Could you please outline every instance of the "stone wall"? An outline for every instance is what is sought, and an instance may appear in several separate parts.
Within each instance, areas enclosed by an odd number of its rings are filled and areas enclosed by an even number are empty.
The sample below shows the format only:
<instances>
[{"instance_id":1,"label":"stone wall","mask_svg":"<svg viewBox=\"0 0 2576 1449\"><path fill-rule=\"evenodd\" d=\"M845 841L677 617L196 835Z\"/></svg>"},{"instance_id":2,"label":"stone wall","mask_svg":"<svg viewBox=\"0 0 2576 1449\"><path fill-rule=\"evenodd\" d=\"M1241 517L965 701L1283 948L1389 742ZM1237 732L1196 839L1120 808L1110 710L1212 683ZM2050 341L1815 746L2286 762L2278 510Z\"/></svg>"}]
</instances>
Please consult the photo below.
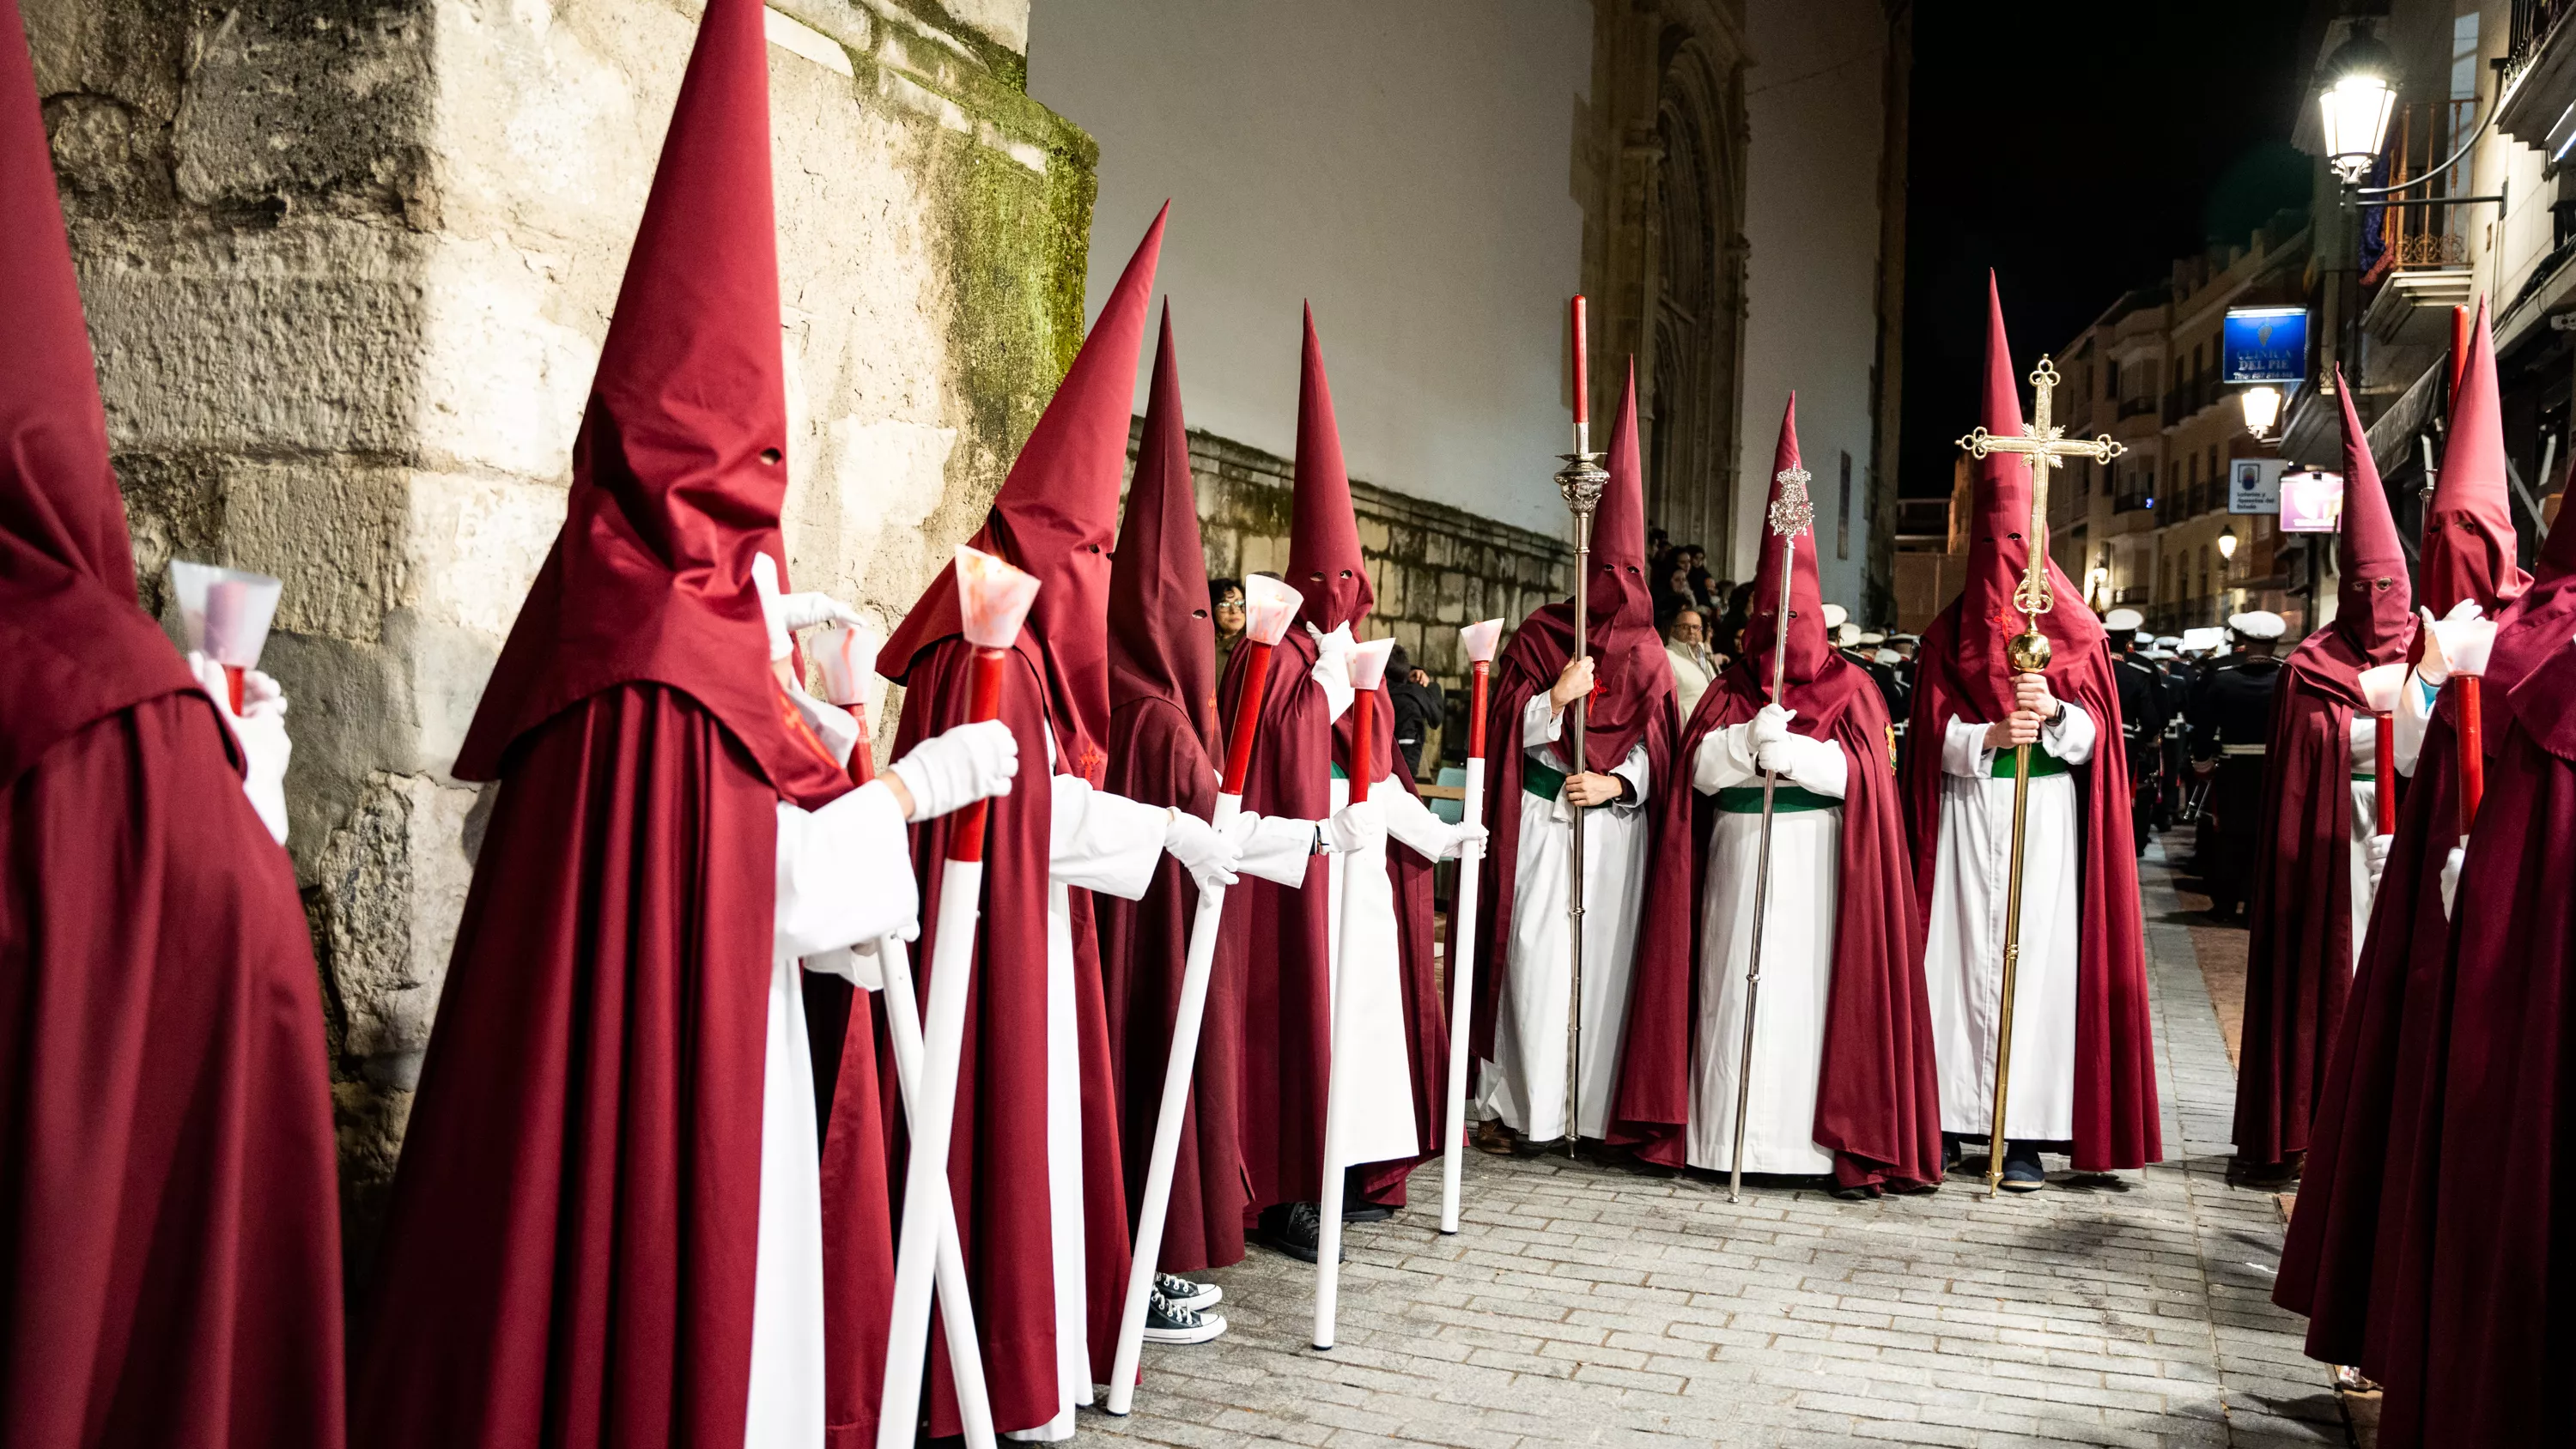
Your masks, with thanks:
<instances>
[{"instance_id":1,"label":"stone wall","mask_svg":"<svg viewBox=\"0 0 2576 1449\"><path fill-rule=\"evenodd\" d=\"M1361 638L1392 637L1448 690L1454 723L1465 709L1467 669L1457 631L1462 625L1500 616L1513 622L1570 592L1572 548L1563 540L1353 479L1351 489L1363 552L1377 599ZM1189 447L1210 577L1241 577L1254 572L1287 572L1293 462L1204 432L1190 432ZM1138 419L1131 434L1131 456L1143 422Z\"/></svg>"},{"instance_id":2,"label":"stone wall","mask_svg":"<svg viewBox=\"0 0 2576 1449\"><path fill-rule=\"evenodd\" d=\"M323 961L356 1254L389 1175L467 884L479 794L447 773L516 608L560 521L575 429L692 36L694 0L28 0L25 6L148 604L173 554L268 570L288 583L266 662L293 697L292 848ZM1089 138L1025 96L1026 0L778 0L769 16L791 450L787 535L796 583L834 590L890 623L977 520L1079 340L1095 152Z\"/></svg>"}]
</instances>

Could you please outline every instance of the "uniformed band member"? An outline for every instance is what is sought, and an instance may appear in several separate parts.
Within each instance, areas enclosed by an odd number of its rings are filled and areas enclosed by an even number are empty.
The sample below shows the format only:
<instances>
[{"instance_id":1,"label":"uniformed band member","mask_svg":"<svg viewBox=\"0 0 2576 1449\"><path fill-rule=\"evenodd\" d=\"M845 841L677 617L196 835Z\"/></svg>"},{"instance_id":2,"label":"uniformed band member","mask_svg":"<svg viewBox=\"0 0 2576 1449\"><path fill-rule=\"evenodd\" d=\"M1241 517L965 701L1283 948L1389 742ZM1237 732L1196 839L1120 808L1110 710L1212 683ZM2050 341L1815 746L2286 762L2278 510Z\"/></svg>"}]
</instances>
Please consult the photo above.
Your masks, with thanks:
<instances>
[{"instance_id":1,"label":"uniformed band member","mask_svg":"<svg viewBox=\"0 0 2576 1449\"><path fill-rule=\"evenodd\" d=\"M2278 614L2259 610L2231 615L2228 626L2239 651L2210 670L2195 689L2188 712L2189 744L2195 771L2210 782L2202 813L2198 861L2215 917L2231 917L2247 899L2259 834L2272 701L2282 665L2274 655L2287 624Z\"/></svg>"},{"instance_id":2,"label":"uniformed band member","mask_svg":"<svg viewBox=\"0 0 2576 1449\"><path fill-rule=\"evenodd\" d=\"M2142 632L2143 616L2135 608L2113 608L2104 619L2114 654L2114 678L2120 700L2124 740L2131 775L2133 838L2141 855L2149 837L2151 818L2164 787L2163 741L2169 716L2164 679L2139 652L2139 644L2151 638Z\"/></svg>"}]
</instances>

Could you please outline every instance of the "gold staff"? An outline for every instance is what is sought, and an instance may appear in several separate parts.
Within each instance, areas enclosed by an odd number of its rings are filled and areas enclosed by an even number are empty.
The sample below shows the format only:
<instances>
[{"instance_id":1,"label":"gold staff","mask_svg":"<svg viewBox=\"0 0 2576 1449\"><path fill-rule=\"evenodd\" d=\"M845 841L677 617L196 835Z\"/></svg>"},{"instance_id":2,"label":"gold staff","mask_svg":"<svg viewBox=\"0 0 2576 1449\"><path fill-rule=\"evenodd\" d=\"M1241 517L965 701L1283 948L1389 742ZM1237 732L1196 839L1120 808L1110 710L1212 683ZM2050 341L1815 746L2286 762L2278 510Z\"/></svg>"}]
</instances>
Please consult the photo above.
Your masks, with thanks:
<instances>
[{"instance_id":1,"label":"gold staff","mask_svg":"<svg viewBox=\"0 0 2576 1449\"><path fill-rule=\"evenodd\" d=\"M1745 1010L1729 1181L1729 1202L1739 1202L1755 1035L1755 1022L1768 892L1772 871L1771 843L1777 774L1765 769L1750 957L1746 980ZM1769 507L1769 529L1781 538L1781 580L1773 643L1774 655L1769 702L1780 705L1785 687L1785 669L1794 574L1795 537L1812 526L1813 510L1807 489L1812 474L1795 467L1774 474L1781 496Z\"/></svg>"},{"instance_id":2,"label":"gold staff","mask_svg":"<svg viewBox=\"0 0 2576 1449\"><path fill-rule=\"evenodd\" d=\"M2051 661L2051 646L2038 627L2039 615L2052 611L2055 598L2048 578L2047 470L2060 467L2068 456L2107 462L2126 450L2106 434L2091 440L2065 440L2062 428L2052 425L2052 393L2060 378L2046 355L2028 377L2035 390L2034 417L2018 437L1997 436L1979 426L1957 443L1977 460L1997 452L2023 455L2031 476L2031 498L2023 579L2014 593L2014 607L2025 616L2025 631L2007 643L2009 666L2019 674L2043 674ZM2016 769L1997 1051L1986 1183L1988 1198L2000 1195L2019 945L2031 745L2015 745ZM1963 627L1976 627L1979 621L1962 620Z\"/></svg>"}]
</instances>

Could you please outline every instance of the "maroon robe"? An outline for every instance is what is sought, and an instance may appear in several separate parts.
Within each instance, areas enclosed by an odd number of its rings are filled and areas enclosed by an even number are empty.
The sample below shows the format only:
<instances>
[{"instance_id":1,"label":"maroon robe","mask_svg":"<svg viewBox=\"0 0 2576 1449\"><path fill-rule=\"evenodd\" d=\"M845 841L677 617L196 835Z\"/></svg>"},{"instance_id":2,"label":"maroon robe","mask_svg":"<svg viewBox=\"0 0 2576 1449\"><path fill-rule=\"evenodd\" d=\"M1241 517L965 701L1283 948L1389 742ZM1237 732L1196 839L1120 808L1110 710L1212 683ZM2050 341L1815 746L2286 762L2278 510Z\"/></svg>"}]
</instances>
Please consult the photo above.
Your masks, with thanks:
<instances>
[{"instance_id":1,"label":"maroon robe","mask_svg":"<svg viewBox=\"0 0 2576 1449\"><path fill-rule=\"evenodd\" d=\"M2451 941L2454 996L2421 1368L2400 1372L2384 1398L2380 1441L2394 1449L2434 1443L2459 1449L2511 1449L2549 1441L2558 1418L2551 1371L2576 1343L2576 1319L2566 1308L2576 1290L2576 1214L2571 1214L2571 1101L2576 1095L2576 993L2569 989L2576 934L2567 884L2576 865L2576 594L2562 581L2533 589L2556 596L2523 614L2522 642L2549 651L2488 716L2488 728L2503 731L2462 873L2460 899L2481 905L2462 914Z\"/></svg>"},{"instance_id":2,"label":"maroon robe","mask_svg":"<svg viewBox=\"0 0 2576 1449\"><path fill-rule=\"evenodd\" d=\"M893 1072L893 1049L880 991L863 992L839 976L808 972L802 978L823 1148L819 1186L824 1201L835 1206L825 1216L823 1268L826 1309L826 1421L832 1449L868 1449L875 1444L892 1312L896 1227L889 1170L900 1096Z\"/></svg>"},{"instance_id":3,"label":"maroon robe","mask_svg":"<svg viewBox=\"0 0 2576 1449\"><path fill-rule=\"evenodd\" d=\"M1608 480L1595 522L1592 576L1588 581L1587 650L1596 667L1596 688L1587 703L1586 763L1597 773L1616 767L1641 742L1648 753L1648 841L1642 911L1648 916L1687 888L1688 864L1679 849L1668 849L1686 816L1673 807L1690 786L1674 748L1681 726L1669 660L1653 621L1652 593L1645 580L1645 535L1632 362L1606 453ZM1526 752L1522 744L1523 716L1531 699L1548 693L1574 653L1571 599L1537 609L1516 629L1493 674L1487 719L1488 756L1484 822L1491 835L1481 866L1478 970L1471 1010L1471 1046L1479 1062L1494 1061L1496 1019L1510 971ZM1643 923L1637 933L1626 1041L1633 1045L1641 1034L1635 982L1691 970L1686 940ZM1688 1029L1687 1021L1658 1022L1653 1027Z\"/></svg>"},{"instance_id":4,"label":"maroon robe","mask_svg":"<svg viewBox=\"0 0 2576 1449\"><path fill-rule=\"evenodd\" d=\"M1114 561L1108 605L1112 752L1105 788L1139 802L1176 807L1210 820L1216 806L1215 653L1202 541L1197 517L1167 304L1152 376L1143 442ZM1096 900L1111 1055L1117 1069L1131 1231L1140 1214L1199 891L1185 868L1166 854L1141 900ZM1239 1134L1241 999L1238 990L1219 991L1212 977L1183 1119L1158 1268L1177 1273L1230 1265L1243 1257L1244 1179Z\"/></svg>"},{"instance_id":5,"label":"maroon robe","mask_svg":"<svg viewBox=\"0 0 2576 1449\"><path fill-rule=\"evenodd\" d=\"M2304 1153L2325 1063L2348 1000L2359 943L2352 939L2351 721L2368 707L2358 680L2359 671L2404 659L2416 629L2404 558L2377 471L2348 394L2341 390L2345 433L2345 501L2339 538L2341 597L2336 620L2301 643L2285 663L2274 706L2250 922L2246 995L2233 1134L2240 1163L2260 1168L2281 1166ZM2397 791L2394 778L2377 782L2378 790Z\"/></svg>"},{"instance_id":6,"label":"maroon robe","mask_svg":"<svg viewBox=\"0 0 2576 1449\"><path fill-rule=\"evenodd\" d=\"M2087 763L2068 767L2078 787L2082 870L2077 993L2073 1164L2079 1172L2134 1168L2163 1157L2127 768L2113 667L2102 625L2082 604L2083 595L2052 561L2046 565L2057 607L2039 618L2054 651L2045 676L2052 695L2086 710L2096 725L2097 745ZM2028 558L2029 478L2023 457L1999 452L1979 462L1967 586L1922 636L1904 776L1921 931L1928 931L1938 855L1944 734L1951 718L1990 723L2009 714L2013 692L2005 646L2026 624L2010 604ZM2000 307L1990 281L1990 315L1984 425L1990 433L2018 437L2023 423Z\"/></svg>"},{"instance_id":7,"label":"maroon robe","mask_svg":"<svg viewBox=\"0 0 2576 1449\"><path fill-rule=\"evenodd\" d=\"M1051 1209L1047 1172L1047 931L1052 803L1045 767L1052 738L1055 772L1103 784L1109 716L1107 594L1135 368L1165 219L1156 216L1000 490L974 544L1042 580L1004 675L1000 714L1017 739L1023 769L1011 794L991 801L981 906L949 1168L997 1430L1038 1429L1059 1413ZM1108 1374L1130 1258L1119 1115L1091 892L1068 889L1082 1130L1087 1347L1095 1380ZM964 639L953 567L934 580L884 648L885 676L907 689L894 754L969 719L974 647ZM923 933L913 952L920 1002L927 1003L943 867L953 820L915 826L913 861L922 894ZM960 1432L943 1340L932 1343L932 1433ZM840 1235L826 1197L826 1240Z\"/></svg>"},{"instance_id":8,"label":"maroon robe","mask_svg":"<svg viewBox=\"0 0 2576 1449\"><path fill-rule=\"evenodd\" d=\"M1329 893L1320 888L1296 891L1248 876L1228 891L1215 979L1243 1002L1241 1141L1250 1196L1247 1218L1272 1205L1319 1199L1330 1056ZM1298 622L1328 632L1364 620L1375 597L1358 539L1320 348L1309 311L1305 323L1288 582L1304 595ZM1266 816L1319 820L1331 814L1330 781L1347 770L1353 711L1331 720L1323 690L1309 678L1318 655L1313 636L1294 626L1273 654L1242 808ZM1370 1166L1361 1173L1360 1193L1372 1201L1399 1206L1410 1167L1437 1150L1445 1122L1447 1036L1436 977L1432 934L1431 863L1392 841L1386 853L1398 916L1399 961L1420 1153ZM1392 702L1382 683L1372 712L1374 768L1413 789L1412 777L1393 747ZM1235 650L1219 690L1221 716L1230 726L1253 651Z\"/></svg>"},{"instance_id":9,"label":"maroon robe","mask_svg":"<svg viewBox=\"0 0 2576 1449\"><path fill-rule=\"evenodd\" d=\"M27 46L15 0L0 0L0 268L0 326L0 691L0 1444L144 1449L334 1449L344 1441L340 1249L335 1150L319 984L291 865L243 795L239 747L166 638L135 602L133 563Z\"/></svg>"},{"instance_id":10,"label":"maroon robe","mask_svg":"<svg viewBox=\"0 0 2576 1449\"><path fill-rule=\"evenodd\" d=\"M766 40L757 0L709 0L577 439L566 521L520 612L454 768L459 779L502 781L444 987L357 1341L353 1436L372 1446L733 1446L745 1435L756 1261L768 989L772 974L777 803L819 806L849 788L838 764L800 727L773 677L751 560L779 558L787 433L769 173Z\"/></svg>"},{"instance_id":11,"label":"maroon robe","mask_svg":"<svg viewBox=\"0 0 2576 1449\"><path fill-rule=\"evenodd\" d=\"M2357 1365L2402 1404L2415 1395L2426 1312L2434 1290L2432 1252L2452 1018L2451 924L2440 897L2439 874L2458 837L2458 692L2446 686L2437 701L2403 805L2342 1024L2319 1097L2298 1201L2287 1234L2273 1300L2311 1318L2305 1352L2328 1363ZM2559 585L2576 569L2576 530L2541 555L2539 589L2514 564L2493 346L2482 318L2466 365L2425 551L2424 589L2437 616L2465 597L2479 600L2500 625L2483 686L2485 699L2503 700L2547 652L2546 631L2517 625L2527 614L2566 607ZM2505 735L2503 711L2489 706L2484 751L2492 765Z\"/></svg>"},{"instance_id":12,"label":"maroon robe","mask_svg":"<svg viewBox=\"0 0 2576 1449\"><path fill-rule=\"evenodd\" d=\"M1904 1190L1938 1185L1943 1174L1937 1073L1919 929L1911 909L1911 874L1902 800L1889 756L1892 734L1884 700L1868 674L1826 643L1811 529L1802 536L1793 571L1784 700L1793 733L1834 741L1844 752L1847 770L1839 855L1840 883L1813 1139L1833 1153L1837 1185ZM1779 546L1767 533L1742 652L1704 693L1675 750L1666 842L1690 841L1687 870L1658 866L1644 930L1618 1105L1624 1130L1645 1143L1640 1155L1668 1166L1682 1166L1689 1112L1709 840L1718 804L1691 786L1692 762L1711 731L1749 722L1768 700L1779 625ZM1776 451L1772 500L1779 501L1778 473L1798 466L1792 397Z\"/></svg>"}]
</instances>

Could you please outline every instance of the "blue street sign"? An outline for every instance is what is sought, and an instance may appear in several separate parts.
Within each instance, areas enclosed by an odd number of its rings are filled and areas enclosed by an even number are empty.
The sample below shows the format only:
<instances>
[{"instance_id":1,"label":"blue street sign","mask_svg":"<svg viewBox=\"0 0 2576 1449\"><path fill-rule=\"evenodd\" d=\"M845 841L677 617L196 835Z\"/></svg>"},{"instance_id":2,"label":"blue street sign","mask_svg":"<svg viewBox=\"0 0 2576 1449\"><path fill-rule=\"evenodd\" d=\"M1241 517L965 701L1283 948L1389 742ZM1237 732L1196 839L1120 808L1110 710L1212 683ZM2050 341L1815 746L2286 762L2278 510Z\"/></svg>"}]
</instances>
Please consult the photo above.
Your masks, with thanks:
<instances>
[{"instance_id":1,"label":"blue street sign","mask_svg":"<svg viewBox=\"0 0 2576 1449\"><path fill-rule=\"evenodd\" d=\"M2302 307L2232 308L2224 318L2222 334L2222 383L2229 384L2302 382L2306 375L2308 314Z\"/></svg>"}]
</instances>

